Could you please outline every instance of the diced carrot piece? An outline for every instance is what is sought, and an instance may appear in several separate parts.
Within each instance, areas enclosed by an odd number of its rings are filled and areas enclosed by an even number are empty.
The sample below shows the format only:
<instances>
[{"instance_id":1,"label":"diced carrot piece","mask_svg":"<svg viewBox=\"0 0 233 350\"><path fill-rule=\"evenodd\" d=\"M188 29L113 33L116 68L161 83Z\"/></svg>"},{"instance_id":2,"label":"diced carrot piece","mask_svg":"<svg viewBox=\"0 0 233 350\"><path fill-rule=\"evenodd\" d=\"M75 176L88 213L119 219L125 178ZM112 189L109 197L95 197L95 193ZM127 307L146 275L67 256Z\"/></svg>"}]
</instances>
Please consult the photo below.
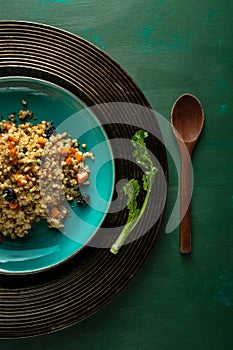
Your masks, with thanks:
<instances>
[{"instance_id":1,"label":"diced carrot piece","mask_svg":"<svg viewBox=\"0 0 233 350\"><path fill-rule=\"evenodd\" d=\"M83 160L83 156L81 155L77 152L73 154L75 155L74 156L77 161L81 162Z\"/></svg>"},{"instance_id":2,"label":"diced carrot piece","mask_svg":"<svg viewBox=\"0 0 233 350\"><path fill-rule=\"evenodd\" d=\"M78 173L76 177L79 183L81 183L87 180L89 176L89 175L88 173L84 171L85 172Z\"/></svg>"},{"instance_id":3,"label":"diced carrot piece","mask_svg":"<svg viewBox=\"0 0 233 350\"><path fill-rule=\"evenodd\" d=\"M74 148L72 146L70 149L70 153L74 154L75 153L78 151Z\"/></svg>"},{"instance_id":4,"label":"diced carrot piece","mask_svg":"<svg viewBox=\"0 0 233 350\"><path fill-rule=\"evenodd\" d=\"M14 146L12 142L11 141L7 141L8 147L8 149L12 149Z\"/></svg>"},{"instance_id":5,"label":"diced carrot piece","mask_svg":"<svg viewBox=\"0 0 233 350\"><path fill-rule=\"evenodd\" d=\"M20 187L21 186L22 186L27 184L27 180L26 176L25 176L21 174L17 174L17 173L13 175L14 179Z\"/></svg>"},{"instance_id":6,"label":"diced carrot piece","mask_svg":"<svg viewBox=\"0 0 233 350\"><path fill-rule=\"evenodd\" d=\"M5 125L6 130L9 131L11 129L12 125L12 123L6 122Z\"/></svg>"},{"instance_id":7,"label":"diced carrot piece","mask_svg":"<svg viewBox=\"0 0 233 350\"><path fill-rule=\"evenodd\" d=\"M40 144L42 148L45 146L46 140L45 138L41 137L38 138L38 143Z\"/></svg>"},{"instance_id":8,"label":"diced carrot piece","mask_svg":"<svg viewBox=\"0 0 233 350\"><path fill-rule=\"evenodd\" d=\"M70 149L71 148L62 148L60 152L60 154L65 156L66 155L69 153Z\"/></svg>"},{"instance_id":9,"label":"diced carrot piece","mask_svg":"<svg viewBox=\"0 0 233 350\"><path fill-rule=\"evenodd\" d=\"M77 150L75 148L71 147L70 149L70 153L74 155L75 159L79 161L79 162L83 160L83 156L77 152Z\"/></svg>"},{"instance_id":10,"label":"diced carrot piece","mask_svg":"<svg viewBox=\"0 0 233 350\"><path fill-rule=\"evenodd\" d=\"M10 156L12 157L16 156L17 152L17 149L15 148L11 148L10 151Z\"/></svg>"},{"instance_id":11,"label":"diced carrot piece","mask_svg":"<svg viewBox=\"0 0 233 350\"><path fill-rule=\"evenodd\" d=\"M42 129L44 127L42 123L38 124L37 127L38 129Z\"/></svg>"},{"instance_id":12,"label":"diced carrot piece","mask_svg":"<svg viewBox=\"0 0 233 350\"><path fill-rule=\"evenodd\" d=\"M16 182L20 180L19 179L21 175L22 174L16 174L18 173L14 174L13 175L14 179Z\"/></svg>"},{"instance_id":13,"label":"diced carrot piece","mask_svg":"<svg viewBox=\"0 0 233 350\"><path fill-rule=\"evenodd\" d=\"M67 156L65 160L68 165L71 165L72 164L72 160L71 156L68 156L68 158Z\"/></svg>"},{"instance_id":14,"label":"diced carrot piece","mask_svg":"<svg viewBox=\"0 0 233 350\"><path fill-rule=\"evenodd\" d=\"M52 216L56 218L57 217L60 215L60 212L58 208L57 207L53 207L51 211Z\"/></svg>"},{"instance_id":15,"label":"diced carrot piece","mask_svg":"<svg viewBox=\"0 0 233 350\"><path fill-rule=\"evenodd\" d=\"M13 141L14 143L18 143L19 141L19 139L11 135L9 135L8 138L9 141Z\"/></svg>"},{"instance_id":16,"label":"diced carrot piece","mask_svg":"<svg viewBox=\"0 0 233 350\"><path fill-rule=\"evenodd\" d=\"M18 203L16 200L15 202L9 203L9 206L13 209L17 208L18 204Z\"/></svg>"}]
</instances>

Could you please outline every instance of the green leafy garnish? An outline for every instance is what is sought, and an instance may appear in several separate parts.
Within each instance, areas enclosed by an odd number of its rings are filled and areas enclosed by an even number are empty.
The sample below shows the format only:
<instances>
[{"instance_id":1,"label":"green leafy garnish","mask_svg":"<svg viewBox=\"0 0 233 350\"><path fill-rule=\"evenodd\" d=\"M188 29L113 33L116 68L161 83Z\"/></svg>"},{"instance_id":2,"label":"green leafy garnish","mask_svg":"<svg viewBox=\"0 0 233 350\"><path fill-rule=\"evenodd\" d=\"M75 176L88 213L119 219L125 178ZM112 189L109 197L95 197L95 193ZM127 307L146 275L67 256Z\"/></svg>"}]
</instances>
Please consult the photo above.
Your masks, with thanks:
<instances>
[{"instance_id":1,"label":"green leafy garnish","mask_svg":"<svg viewBox=\"0 0 233 350\"><path fill-rule=\"evenodd\" d=\"M127 221L123 229L115 242L112 246L110 250L112 254L117 254L120 248L124 243L128 236L138 223L142 216L145 210L156 174L158 170L154 165L148 152L146 145L145 140L148 136L147 132L143 130L138 130L132 138L132 142L135 149L133 154L135 158L137 164L141 166L144 170L144 174L142 177L143 190L146 191L146 195L143 204L141 208L138 207L138 201L137 203L138 196L141 190L138 180L132 178L123 188L124 192L127 197L127 202L128 216Z\"/></svg>"},{"instance_id":2,"label":"green leafy garnish","mask_svg":"<svg viewBox=\"0 0 233 350\"><path fill-rule=\"evenodd\" d=\"M131 179L124 187L123 189L126 196L128 197L127 202L127 207L129 211L128 218L129 221L132 221L139 215L140 211L137 207L137 198L139 194L140 190L140 187L138 181L134 179Z\"/></svg>"}]
</instances>

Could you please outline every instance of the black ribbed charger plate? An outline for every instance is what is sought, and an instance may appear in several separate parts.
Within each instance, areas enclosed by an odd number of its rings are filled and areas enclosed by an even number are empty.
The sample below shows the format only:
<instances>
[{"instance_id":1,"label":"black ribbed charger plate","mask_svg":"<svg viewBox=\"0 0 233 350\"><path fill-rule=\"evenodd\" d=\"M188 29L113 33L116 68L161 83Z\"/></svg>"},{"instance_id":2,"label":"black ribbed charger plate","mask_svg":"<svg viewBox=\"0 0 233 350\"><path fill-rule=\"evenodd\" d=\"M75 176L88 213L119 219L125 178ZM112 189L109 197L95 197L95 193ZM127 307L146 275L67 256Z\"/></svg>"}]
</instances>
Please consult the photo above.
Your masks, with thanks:
<instances>
[{"instance_id":1,"label":"black ribbed charger plate","mask_svg":"<svg viewBox=\"0 0 233 350\"><path fill-rule=\"evenodd\" d=\"M156 222L148 232L139 238L124 246L116 256L110 253L108 248L102 248L86 247L66 262L49 270L38 273L25 275L0 275L0 338L7 338L26 337L49 333L77 323L95 312L112 300L128 283L145 260L155 241L161 222L163 214L163 209ZM140 90L122 68L102 51L81 38L58 28L36 23L13 21L0 21L0 77L13 76L20 76L38 78L54 83L74 94L88 106L112 102L127 102L135 105L148 107L144 116L144 109L141 110L140 117L146 122L151 133L147 142L148 147L156 156L161 170L157 178L150 201L147 209L146 222L155 215L158 201L164 205L166 197L166 185L162 179L167 179L167 160L164 146L154 135L158 135L159 127L154 114L148 112L149 104ZM104 127L109 139L119 138L131 138L137 129L132 125L137 125L139 121L131 109L127 110L127 104L123 104L122 113L126 115L127 124L121 123L111 123L111 110L107 105L101 108L101 117L106 125ZM139 169L132 162L124 160L123 150L122 159L115 160L116 174L116 181L127 178L140 178L141 174ZM121 209L118 213L108 214L103 224L106 227L123 225L126 218L126 211ZM143 226L143 219L137 229L139 236ZM114 237L106 237L102 236L102 240L114 241Z\"/></svg>"}]
</instances>

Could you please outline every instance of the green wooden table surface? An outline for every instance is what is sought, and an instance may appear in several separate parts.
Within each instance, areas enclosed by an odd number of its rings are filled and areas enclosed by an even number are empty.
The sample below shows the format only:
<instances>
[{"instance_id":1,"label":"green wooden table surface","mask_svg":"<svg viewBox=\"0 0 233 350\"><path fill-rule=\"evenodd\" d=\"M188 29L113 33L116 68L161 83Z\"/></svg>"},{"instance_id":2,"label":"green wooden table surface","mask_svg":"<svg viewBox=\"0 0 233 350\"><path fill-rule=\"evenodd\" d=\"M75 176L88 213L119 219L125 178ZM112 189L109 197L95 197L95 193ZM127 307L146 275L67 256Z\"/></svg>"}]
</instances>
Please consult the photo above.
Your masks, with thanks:
<instances>
[{"instance_id":1,"label":"green wooden table surface","mask_svg":"<svg viewBox=\"0 0 233 350\"><path fill-rule=\"evenodd\" d=\"M169 154L169 190L165 216L157 241L148 258L133 280L115 300L91 317L72 327L52 334L28 339L0 340L0 350L27 349L63 349L70 350L79 349L164 350L173 349L184 350L233 349L233 182L232 178L233 162L233 39L232 31L233 5L232 0L120 0L116 1L110 0L20 0L0 0L0 20L14 19L39 22L59 27L81 36L94 44L111 56L130 74L146 96L153 108L169 120L172 104L179 95L186 92L196 95L202 102L205 112L205 124L201 139L194 153L193 161L195 181L192 207L193 229L193 251L190 257L181 256L179 252L179 228L169 234L165 233L165 228L173 207L177 194L177 174L171 157Z\"/></svg>"}]
</instances>

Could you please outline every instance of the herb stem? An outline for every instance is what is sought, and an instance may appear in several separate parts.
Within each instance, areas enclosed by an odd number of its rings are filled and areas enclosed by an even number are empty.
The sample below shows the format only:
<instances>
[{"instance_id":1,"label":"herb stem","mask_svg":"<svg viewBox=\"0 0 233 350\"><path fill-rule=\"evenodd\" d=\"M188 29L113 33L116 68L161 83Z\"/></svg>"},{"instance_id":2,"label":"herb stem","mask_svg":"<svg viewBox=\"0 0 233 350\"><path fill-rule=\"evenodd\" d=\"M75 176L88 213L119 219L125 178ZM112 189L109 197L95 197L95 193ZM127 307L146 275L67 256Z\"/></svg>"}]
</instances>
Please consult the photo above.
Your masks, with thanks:
<instances>
[{"instance_id":1,"label":"herb stem","mask_svg":"<svg viewBox=\"0 0 233 350\"><path fill-rule=\"evenodd\" d=\"M137 179L131 179L124 187L124 191L128 198L127 203L127 208L129 212L126 224L110 250L110 253L117 254L121 246L122 246L129 235L136 226L140 220L143 215L147 205L154 180L156 174L158 170L153 164L152 160L147 150L146 146L145 139L148 135L147 131L142 130L138 130L135 134L132 139L133 144L135 149L133 153L137 164L144 168L145 173L142 178L143 186L144 191L146 191L146 195L143 204L141 208L138 207L137 197L140 191L140 186Z\"/></svg>"},{"instance_id":2,"label":"herb stem","mask_svg":"<svg viewBox=\"0 0 233 350\"><path fill-rule=\"evenodd\" d=\"M111 253L116 254L117 254L120 248L124 243L129 235L139 222L146 208L149 198L153 183L153 180L152 180L148 188L145 199L141 208L139 215L132 221L131 221L128 219L123 229L115 242L112 246L110 250ZM153 178L159 169L155 169L154 175Z\"/></svg>"}]
</instances>

